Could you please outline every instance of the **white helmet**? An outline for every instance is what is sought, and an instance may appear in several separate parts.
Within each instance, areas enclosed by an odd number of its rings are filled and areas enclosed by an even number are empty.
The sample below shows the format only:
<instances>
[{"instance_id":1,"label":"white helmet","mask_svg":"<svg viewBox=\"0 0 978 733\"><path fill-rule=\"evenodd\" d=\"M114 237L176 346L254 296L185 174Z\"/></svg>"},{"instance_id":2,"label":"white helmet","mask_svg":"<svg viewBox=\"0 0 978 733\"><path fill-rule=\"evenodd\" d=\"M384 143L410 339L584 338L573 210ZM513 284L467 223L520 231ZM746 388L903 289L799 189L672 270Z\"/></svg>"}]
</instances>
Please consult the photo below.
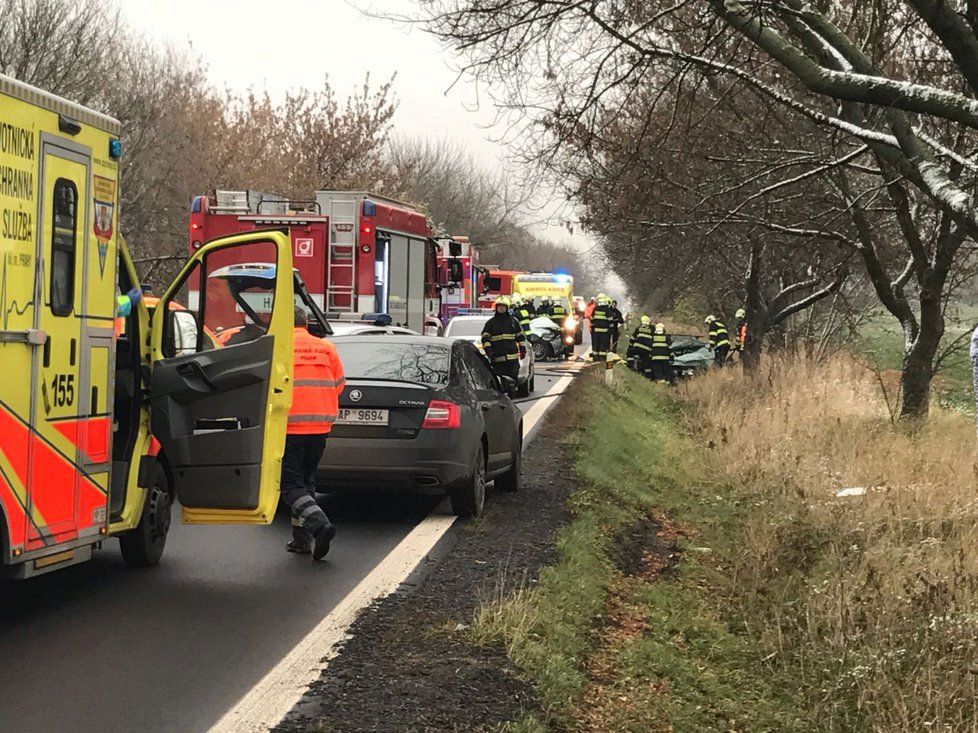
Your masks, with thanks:
<instances>
[{"instance_id":1,"label":"white helmet","mask_svg":"<svg viewBox=\"0 0 978 733\"><path fill-rule=\"evenodd\" d=\"M704 319L704 323L708 324L712 324L713 323L717 320L715 316L713 315L709 315Z\"/></svg>"},{"instance_id":2,"label":"white helmet","mask_svg":"<svg viewBox=\"0 0 978 733\"><path fill-rule=\"evenodd\" d=\"M744 318L746 317L746 313L745 309L741 308L736 311L735 316L737 318Z\"/></svg>"}]
</instances>

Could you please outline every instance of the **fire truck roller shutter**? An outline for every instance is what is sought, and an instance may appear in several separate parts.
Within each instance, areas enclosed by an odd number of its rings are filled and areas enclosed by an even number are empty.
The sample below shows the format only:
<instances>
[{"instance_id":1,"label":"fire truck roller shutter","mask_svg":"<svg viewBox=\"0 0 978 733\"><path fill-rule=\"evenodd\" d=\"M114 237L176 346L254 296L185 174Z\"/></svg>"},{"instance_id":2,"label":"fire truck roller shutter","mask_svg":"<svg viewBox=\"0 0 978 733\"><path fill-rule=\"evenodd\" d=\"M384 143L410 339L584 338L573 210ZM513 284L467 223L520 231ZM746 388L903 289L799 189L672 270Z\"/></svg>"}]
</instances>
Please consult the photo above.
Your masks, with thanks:
<instances>
[{"instance_id":1,"label":"fire truck roller shutter","mask_svg":"<svg viewBox=\"0 0 978 733\"><path fill-rule=\"evenodd\" d=\"M409 256L410 248L409 239L402 235L392 234L390 239L387 274L388 289L387 296L387 311L395 324L410 328L408 303L409 295Z\"/></svg>"},{"instance_id":2,"label":"fire truck roller shutter","mask_svg":"<svg viewBox=\"0 0 978 733\"><path fill-rule=\"evenodd\" d=\"M425 325L425 293L426 273L425 264L426 260L427 244L426 240L413 238L409 240L408 263L408 327L423 333Z\"/></svg>"}]
</instances>

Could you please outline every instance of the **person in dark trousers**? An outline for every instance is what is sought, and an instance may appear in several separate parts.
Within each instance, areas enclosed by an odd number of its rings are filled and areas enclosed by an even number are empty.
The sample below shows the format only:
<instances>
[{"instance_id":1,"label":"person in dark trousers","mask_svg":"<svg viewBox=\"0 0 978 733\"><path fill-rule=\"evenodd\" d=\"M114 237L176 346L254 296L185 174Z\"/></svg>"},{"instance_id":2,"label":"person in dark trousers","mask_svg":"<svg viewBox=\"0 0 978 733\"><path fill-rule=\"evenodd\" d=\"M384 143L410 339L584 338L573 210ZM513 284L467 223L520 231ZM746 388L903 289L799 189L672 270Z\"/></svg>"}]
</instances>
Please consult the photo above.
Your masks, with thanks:
<instances>
[{"instance_id":1,"label":"person in dark trousers","mask_svg":"<svg viewBox=\"0 0 978 733\"><path fill-rule=\"evenodd\" d=\"M520 294L513 297L513 304L512 311L514 316L520 324L525 334L529 334L531 321L534 317L531 307L524 303Z\"/></svg>"},{"instance_id":2,"label":"person in dark trousers","mask_svg":"<svg viewBox=\"0 0 978 733\"><path fill-rule=\"evenodd\" d=\"M338 415L338 397L346 382L341 362L332 343L308 333L306 310L296 306L294 315L293 392L288 421L285 449L282 461L281 495L292 514L293 536L286 548L289 552L313 555L313 560L321 560L328 552L336 530L316 500L315 473L324 451L327 436Z\"/></svg>"},{"instance_id":3,"label":"person in dark trousers","mask_svg":"<svg viewBox=\"0 0 978 733\"><path fill-rule=\"evenodd\" d=\"M671 335L667 333L663 323L656 323L651 337L650 360L651 377L654 381L667 382L673 385L675 378L674 372L671 362L672 354L671 350L672 340Z\"/></svg>"},{"instance_id":4,"label":"person in dark trousers","mask_svg":"<svg viewBox=\"0 0 978 733\"><path fill-rule=\"evenodd\" d=\"M597 361L605 361L610 348L611 336L610 299L602 293L596 298L595 307L591 315L590 326L592 342L592 360Z\"/></svg>"},{"instance_id":5,"label":"person in dark trousers","mask_svg":"<svg viewBox=\"0 0 978 733\"><path fill-rule=\"evenodd\" d=\"M648 377L650 376L651 366L650 358L652 346L653 327L649 316L643 315L640 320L640 324L631 335L627 354L629 361L634 361L636 371Z\"/></svg>"},{"instance_id":6,"label":"person in dark trousers","mask_svg":"<svg viewBox=\"0 0 978 733\"><path fill-rule=\"evenodd\" d=\"M610 346L610 351L617 352L620 335L621 327L624 323L624 317L622 313L619 309L617 300L612 300L609 310L609 315L611 323L610 337L611 341Z\"/></svg>"},{"instance_id":7,"label":"person in dark trousers","mask_svg":"<svg viewBox=\"0 0 978 733\"><path fill-rule=\"evenodd\" d=\"M724 367L730 348L730 344L728 331L725 325L712 314L705 319L705 323L709 329L709 341L714 351L715 364L719 367Z\"/></svg>"},{"instance_id":8,"label":"person in dark trousers","mask_svg":"<svg viewBox=\"0 0 978 733\"><path fill-rule=\"evenodd\" d=\"M519 323L510 312L510 302L506 297L500 297L495 302L495 313L484 325L481 339L484 351L497 376L507 376L516 380L519 374L519 361L525 354L525 336Z\"/></svg>"}]
</instances>

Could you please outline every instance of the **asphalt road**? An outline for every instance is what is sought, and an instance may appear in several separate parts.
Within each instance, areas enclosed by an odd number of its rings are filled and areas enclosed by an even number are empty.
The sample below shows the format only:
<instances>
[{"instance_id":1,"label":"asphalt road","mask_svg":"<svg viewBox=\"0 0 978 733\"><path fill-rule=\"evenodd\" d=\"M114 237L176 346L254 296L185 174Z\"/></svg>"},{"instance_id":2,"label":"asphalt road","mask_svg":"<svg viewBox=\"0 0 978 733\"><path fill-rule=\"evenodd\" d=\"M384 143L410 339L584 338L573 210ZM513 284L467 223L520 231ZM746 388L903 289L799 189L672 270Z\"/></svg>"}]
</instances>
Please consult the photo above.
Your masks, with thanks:
<instances>
[{"instance_id":1,"label":"asphalt road","mask_svg":"<svg viewBox=\"0 0 978 733\"><path fill-rule=\"evenodd\" d=\"M202 731L214 723L314 626L435 506L435 500L408 499L401 501L343 502L330 511L339 531L327 562L318 564L283 551L290 529L285 515L268 527L188 527L174 522L163 561L159 567L136 571L125 566L115 541L111 539L93 561L26 582L0 585L0 732L9 733L62 730L78 733L114 731ZM558 377L553 365L540 364L535 394L545 393ZM521 402L524 412L537 403Z\"/></svg>"}]
</instances>

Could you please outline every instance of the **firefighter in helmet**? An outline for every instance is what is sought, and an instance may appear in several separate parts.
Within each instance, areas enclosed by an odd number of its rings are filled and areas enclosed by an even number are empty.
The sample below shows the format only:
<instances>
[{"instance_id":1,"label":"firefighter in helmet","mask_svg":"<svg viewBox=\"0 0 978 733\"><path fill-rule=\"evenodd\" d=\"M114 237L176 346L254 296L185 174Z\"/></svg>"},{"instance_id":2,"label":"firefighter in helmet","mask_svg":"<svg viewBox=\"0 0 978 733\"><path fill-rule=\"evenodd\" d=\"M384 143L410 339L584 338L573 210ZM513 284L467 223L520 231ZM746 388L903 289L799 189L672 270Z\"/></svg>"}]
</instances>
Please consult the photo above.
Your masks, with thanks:
<instances>
[{"instance_id":1,"label":"firefighter in helmet","mask_svg":"<svg viewBox=\"0 0 978 733\"><path fill-rule=\"evenodd\" d=\"M730 349L730 344L728 330L724 323L712 315L708 315L704 322L707 326L709 330L709 342L714 351L714 356L715 364L719 367L723 367Z\"/></svg>"},{"instance_id":2,"label":"firefighter in helmet","mask_svg":"<svg viewBox=\"0 0 978 733\"><path fill-rule=\"evenodd\" d=\"M597 296L591 318L592 359L596 361L604 361L607 357L611 343L611 327L612 323L610 310L611 302L607 295L602 293Z\"/></svg>"},{"instance_id":3,"label":"firefighter in helmet","mask_svg":"<svg viewBox=\"0 0 978 733\"><path fill-rule=\"evenodd\" d=\"M520 324L525 334L529 334L530 328L530 323L534 316L531 309L523 300L521 294L514 294L512 301L512 312L514 316Z\"/></svg>"},{"instance_id":4,"label":"firefighter in helmet","mask_svg":"<svg viewBox=\"0 0 978 733\"><path fill-rule=\"evenodd\" d=\"M674 372L671 362L672 355L671 351L672 337L666 331L665 325L661 322L655 324L654 331L651 337L650 359L651 371L651 378L656 381L674 383Z\"/></svg>"},{"instance_id":5,"label":"firefighter in helmet","mask_svg":"<svg viewBox=\"0 0 978 733\"><path fill-rule=\"evenodd\" d=\"M651 352L653 329L650 316L642 315L640 319L640 324L632 333L628 348L627 359L630 367L634 363L634 369L648 377L651 366L650 356Z\"/></svg>"},{"instance_id":6,"label":"firefighter in helmet","mask_svg":"<svg viewBox=\"0 0 978 733\"><path fill-rule=\"evenodd\" d=\"M745 309L739 308L735 314L737 321L735 329L734 350L738 352L742 352L745 346L747 335L747 326L746 313Z\"/></svg>"},{"instance_id":7,"label":"firefighter in helmet","mask_svg":"<svg viewBox=\"0 0 978 733\"><path fill-rule=\"evenodd\" d=\"M525 336L518 320L510 313L510 300L502 295L495 302L494 315L486 321L481 338L485 354L490 361L497 376L506 376L517 381L519 373L519 362L526 352Z\"/></svg>"}]
</instances>

